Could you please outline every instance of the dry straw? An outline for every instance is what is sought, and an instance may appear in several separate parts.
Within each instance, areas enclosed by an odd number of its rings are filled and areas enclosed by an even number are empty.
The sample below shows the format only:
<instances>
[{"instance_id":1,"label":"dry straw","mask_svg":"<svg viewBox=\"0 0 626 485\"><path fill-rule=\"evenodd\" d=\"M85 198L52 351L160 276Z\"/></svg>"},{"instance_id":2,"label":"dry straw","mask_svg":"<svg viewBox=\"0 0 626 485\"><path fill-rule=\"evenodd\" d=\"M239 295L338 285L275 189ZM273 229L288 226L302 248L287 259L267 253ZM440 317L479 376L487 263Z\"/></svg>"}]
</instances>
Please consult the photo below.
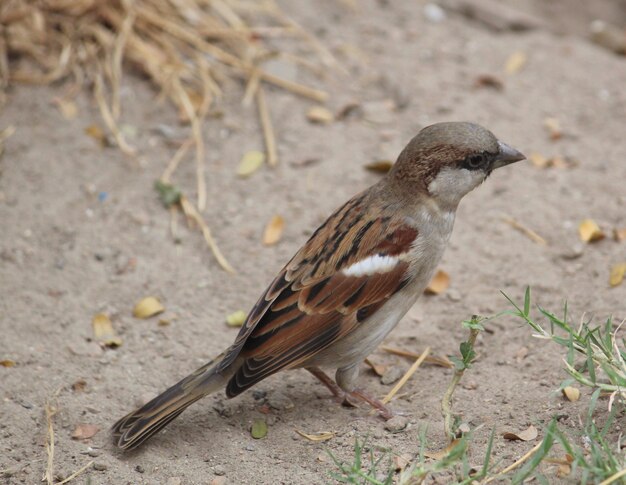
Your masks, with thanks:
<instances>
[{"instance_id":1,"label":"dry straw","mask_svg":"<svg viewBox=\"0 0 626 485\"><path fill-rule=\"evenodd\" d=\"M269 84L318 102L328 98L325 92L263 71L262 61L278 55L301 66L313 67L310 62L289 53L284 53L269 45L272 39L285 38L299 41L309 48L325 67L339 67L331 53L316 39L281 11L272 0L3 0L0 4L0 106L5 98L7 87L15 83L48 84L64 80L69 82L64 98L72 97L85 85L92 89L104 122L121 150L133 159L136 152L117 125L121 115L120 88L123 70L129 68L147 77L176 108L182 121L190 124L196 153L197 209L202 214L207 202L204 161L206 149L202 135L202 124L228 78L241 79L247 83L246 100L256 99L269 162L272 166L278 162L275 137L263 84ZM179 152L169 166L168 179L182 158Z\"/></svg>"}]
</instances>

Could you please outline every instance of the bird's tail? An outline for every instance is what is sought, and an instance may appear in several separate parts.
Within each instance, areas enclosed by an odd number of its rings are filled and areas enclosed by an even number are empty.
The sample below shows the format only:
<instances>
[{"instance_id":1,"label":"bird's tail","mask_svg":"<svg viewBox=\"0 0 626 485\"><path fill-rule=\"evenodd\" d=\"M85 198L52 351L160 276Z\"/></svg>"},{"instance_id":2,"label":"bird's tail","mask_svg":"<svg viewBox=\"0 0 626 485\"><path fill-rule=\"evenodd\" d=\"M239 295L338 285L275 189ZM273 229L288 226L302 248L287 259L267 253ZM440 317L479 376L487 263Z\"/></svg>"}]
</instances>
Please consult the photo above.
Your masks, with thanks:
<instances>
[{"instance_id":1,"label":"bird's tail","mask_svg":"<svg viewBox=\"0 0 626 485\"><path fill-rule=\"evenodd\" d=\"M123 450L129 450L137 447L168 424L177 417L190 405L205 396L216 391L226 384L230 376L217 372L216 368L222 356L206 364L141 407L117 421L112 428L114 443Z\"/></svg>"}]
</instances>

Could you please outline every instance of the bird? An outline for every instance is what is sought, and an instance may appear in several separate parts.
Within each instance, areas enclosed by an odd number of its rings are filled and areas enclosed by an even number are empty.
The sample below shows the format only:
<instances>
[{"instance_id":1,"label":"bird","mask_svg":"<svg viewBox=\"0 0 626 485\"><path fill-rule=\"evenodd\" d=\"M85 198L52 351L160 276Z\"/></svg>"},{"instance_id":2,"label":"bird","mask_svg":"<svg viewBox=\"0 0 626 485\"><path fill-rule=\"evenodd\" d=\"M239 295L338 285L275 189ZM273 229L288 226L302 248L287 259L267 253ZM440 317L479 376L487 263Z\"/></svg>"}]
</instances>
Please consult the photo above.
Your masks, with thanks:
<instances>
[{"instance_id":1,"label":"bird","mask_svg":"<svg viewBox=\"0 0 626 485\"><path fill-rule=\"evenodd\" d=\"M494 170L526 158L522 153L496 138L489 130L470 122L443 122L424 127L405 147L388 173L376 183L353 197L333 212L275 277L249 313L233 344L218 356L141 407L117 421L111 429L115 445L124 451L136 448L182 413L189 406L205 396L224 388L228 399L236 396L269 376L286 369L304 368L312 373L336 396L352 403L364 401L380 411L386 420L393 415L386 406L357 385L360 364L382 341L413 305L429 283L441 259L452 232L457 207L463 197L483 182ZM335 370L335 380L325 373L324 368Z\"/></svg>"}]
</instances>

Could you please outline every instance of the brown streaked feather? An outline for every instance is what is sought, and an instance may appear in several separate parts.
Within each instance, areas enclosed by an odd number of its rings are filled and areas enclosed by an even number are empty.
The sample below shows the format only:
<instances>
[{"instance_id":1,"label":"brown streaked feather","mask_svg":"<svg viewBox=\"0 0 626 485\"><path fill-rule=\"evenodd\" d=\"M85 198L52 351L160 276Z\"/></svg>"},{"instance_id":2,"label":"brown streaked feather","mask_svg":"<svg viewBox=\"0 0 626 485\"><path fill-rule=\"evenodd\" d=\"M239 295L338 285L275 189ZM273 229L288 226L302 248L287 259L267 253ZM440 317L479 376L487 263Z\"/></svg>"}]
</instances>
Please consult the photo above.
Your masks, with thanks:
<instances>
[{"instance_id":1,"label":"brown streaked feather","mask_svg":"<svg viewBox=\"0 0 626 485\"><path fill-rule=\"evenodd\" d=\"M282 270L253 309L220 367L225 368L238 356L244 359L243 364L235 373L227 387L227 396L234 396L266 377L282 369L298 367L317 353L346 335L383 304L407 282L409 263L400 258L394 267L385 272L354 276L345 274L343 270L358 262L375 255L396 256L409 252L419 232L403 218L395 207L383 207L365 217L363 209L372 195L359 194L341 207L315 232L303 247Z\"/></svg>"}]
</instances>

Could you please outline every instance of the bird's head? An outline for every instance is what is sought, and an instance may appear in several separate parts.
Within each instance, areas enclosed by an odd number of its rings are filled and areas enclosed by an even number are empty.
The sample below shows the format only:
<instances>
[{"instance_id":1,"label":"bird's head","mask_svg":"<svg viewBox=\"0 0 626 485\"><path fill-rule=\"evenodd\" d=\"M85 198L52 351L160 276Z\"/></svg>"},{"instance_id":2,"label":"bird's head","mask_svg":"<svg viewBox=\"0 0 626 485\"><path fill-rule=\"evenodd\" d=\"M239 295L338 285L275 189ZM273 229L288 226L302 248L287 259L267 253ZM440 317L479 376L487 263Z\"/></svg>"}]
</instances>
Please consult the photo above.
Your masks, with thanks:
<instances>
[{"instance_id":1,"label":"bird's head","mask_svg":"<svg viewBox=\"0 0 626 485\"><path fill-rule=\"evenodd\" d=\"M479 185L496 169L524 159L524 155L515 149L500 141L488 130L476 124L467 122L446 122L431 125L421 130L409 143L401 153L389 176L409 189L423 192L444 205L456 206L461 198Z\"/></svg>"}]
</instances>

